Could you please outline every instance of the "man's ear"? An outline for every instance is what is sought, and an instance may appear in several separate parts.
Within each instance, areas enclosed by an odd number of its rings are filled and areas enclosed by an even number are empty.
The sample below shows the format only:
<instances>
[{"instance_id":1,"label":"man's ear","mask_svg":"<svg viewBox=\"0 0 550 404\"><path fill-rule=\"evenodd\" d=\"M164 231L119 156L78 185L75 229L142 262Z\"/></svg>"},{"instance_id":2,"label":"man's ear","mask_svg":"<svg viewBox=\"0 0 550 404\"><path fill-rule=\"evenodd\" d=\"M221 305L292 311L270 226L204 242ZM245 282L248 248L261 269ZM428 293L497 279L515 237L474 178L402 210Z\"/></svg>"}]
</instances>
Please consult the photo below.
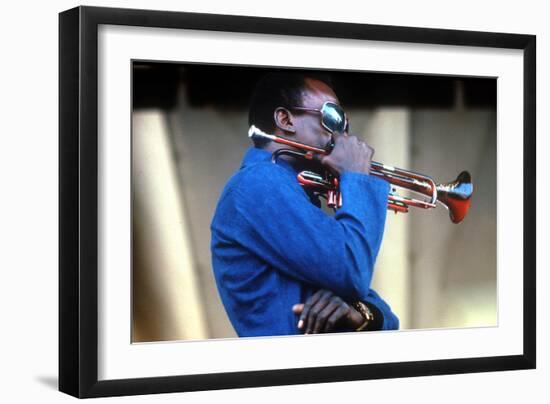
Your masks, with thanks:
<instances>
[{"instance_id":1,"label":"man's ear","mask_svg":"<svg viewBox=\"0 0 550 404\"><path fill-rule=\"evenodd\" d=\"M288 109L281 107L277 107L274 112L274 119L276 127L280 129L285 132L291 133L295 133L295 129L294 124L293 117Z\"/></svg>"}]
</instances>

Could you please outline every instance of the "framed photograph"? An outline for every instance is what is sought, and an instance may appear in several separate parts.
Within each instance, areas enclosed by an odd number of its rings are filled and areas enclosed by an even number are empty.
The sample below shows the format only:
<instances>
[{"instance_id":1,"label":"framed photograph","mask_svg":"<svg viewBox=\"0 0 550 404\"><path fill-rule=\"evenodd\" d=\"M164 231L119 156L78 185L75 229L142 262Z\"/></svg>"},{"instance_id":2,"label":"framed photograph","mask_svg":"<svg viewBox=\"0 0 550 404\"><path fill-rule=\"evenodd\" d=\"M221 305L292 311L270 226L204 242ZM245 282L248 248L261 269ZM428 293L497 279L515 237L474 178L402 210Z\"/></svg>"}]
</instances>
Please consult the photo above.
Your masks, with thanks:
<instances>
[{"instance_id":1,"label":"framed photograph","mask_svg":"<svg viewBox=\"0 0 550 404\"><path fill-rule=\"evenodd\" d=\"M536 367L535 314L535 85L536 37L527 35L159 11L79 7L59 14L60 144L59 390L80 398L525 369Z\"/></svg>"}]
</instances>

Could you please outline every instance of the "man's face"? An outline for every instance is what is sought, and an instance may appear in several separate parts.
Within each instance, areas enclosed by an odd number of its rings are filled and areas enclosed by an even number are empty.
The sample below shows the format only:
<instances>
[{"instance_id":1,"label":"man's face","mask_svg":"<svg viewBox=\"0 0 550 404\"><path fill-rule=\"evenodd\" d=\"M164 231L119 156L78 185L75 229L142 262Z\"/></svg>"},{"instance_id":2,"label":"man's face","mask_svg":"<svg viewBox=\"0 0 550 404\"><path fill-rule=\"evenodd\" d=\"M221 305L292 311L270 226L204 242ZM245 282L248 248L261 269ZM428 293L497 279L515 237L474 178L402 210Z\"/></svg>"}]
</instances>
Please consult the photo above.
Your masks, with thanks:
<instances>
[{"instance_id":1,"label":"man's face","mask_svg":"<svg viewBox=\"0 0 550 404\"><path fill-rule=\"evenodd\" d=\"M295 135L294 139L299 142L320 148L324 148L331 139L331 133L324 128L321 123L321 113L312 111L301 111L293 110L292 112L294 117L293 122L294 123ZM339 100L333 90L327 85L321 81L313 79L306 78L305 87L302 98L302 102L301 106L309 108L321 109L324 103L328 101L339 104Z\"/></svg>"}]
</instances>

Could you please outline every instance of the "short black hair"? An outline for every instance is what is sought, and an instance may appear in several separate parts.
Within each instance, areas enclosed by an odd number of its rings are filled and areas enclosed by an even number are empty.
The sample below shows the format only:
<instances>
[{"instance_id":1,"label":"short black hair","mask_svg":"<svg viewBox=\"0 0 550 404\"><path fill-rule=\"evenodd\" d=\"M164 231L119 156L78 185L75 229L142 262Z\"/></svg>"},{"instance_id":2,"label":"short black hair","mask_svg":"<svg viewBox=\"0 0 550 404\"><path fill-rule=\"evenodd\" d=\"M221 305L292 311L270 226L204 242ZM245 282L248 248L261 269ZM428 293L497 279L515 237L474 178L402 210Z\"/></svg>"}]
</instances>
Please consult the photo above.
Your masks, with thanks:
<instances>
[{"instance_id":1,"label":"short black hair","mask_svg":"<svg viewBox=\"0 0 550 404\"><path fill-rule=\"evenodd\" d=\"M249 126L254 125L265 132L270 133L275 129L274 112L277 107L289 108L302 105L302 99L306 80L307 78L319 80L332 87L332 83L330 77L326 74L314 72L270 72L263 76L258 82L253 93L250 101L249 118ZM259 140L254 139L255 146L261 147L267 142Z\"/></svg>"}]
</instances>

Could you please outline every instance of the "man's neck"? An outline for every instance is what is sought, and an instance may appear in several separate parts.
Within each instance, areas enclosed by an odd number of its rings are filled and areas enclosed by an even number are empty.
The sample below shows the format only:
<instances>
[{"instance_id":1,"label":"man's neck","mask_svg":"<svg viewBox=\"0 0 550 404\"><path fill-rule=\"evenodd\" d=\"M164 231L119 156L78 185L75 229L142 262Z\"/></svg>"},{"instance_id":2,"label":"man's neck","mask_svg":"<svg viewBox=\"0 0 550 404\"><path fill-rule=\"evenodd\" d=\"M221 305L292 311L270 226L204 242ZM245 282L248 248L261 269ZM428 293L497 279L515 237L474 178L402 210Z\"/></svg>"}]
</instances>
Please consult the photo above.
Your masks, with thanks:
<instances>
[{"instance_id":1,"label":"man's neck","mask_svg":"<svg viewBox=\"0 0 550 404\"><path fill-rule=\"evenodd\" d=\"M278 158L290 164L295 171L311 170L309 171L319 171L321 168L319 164L313 161L303 158L295 157L288 155L283 154ZM298 149L285 145L279 144L271 141L261 148L267 151L272 154L279 150L283 150L283 149L299 151Z\"/></svg>"}]
</instances>

